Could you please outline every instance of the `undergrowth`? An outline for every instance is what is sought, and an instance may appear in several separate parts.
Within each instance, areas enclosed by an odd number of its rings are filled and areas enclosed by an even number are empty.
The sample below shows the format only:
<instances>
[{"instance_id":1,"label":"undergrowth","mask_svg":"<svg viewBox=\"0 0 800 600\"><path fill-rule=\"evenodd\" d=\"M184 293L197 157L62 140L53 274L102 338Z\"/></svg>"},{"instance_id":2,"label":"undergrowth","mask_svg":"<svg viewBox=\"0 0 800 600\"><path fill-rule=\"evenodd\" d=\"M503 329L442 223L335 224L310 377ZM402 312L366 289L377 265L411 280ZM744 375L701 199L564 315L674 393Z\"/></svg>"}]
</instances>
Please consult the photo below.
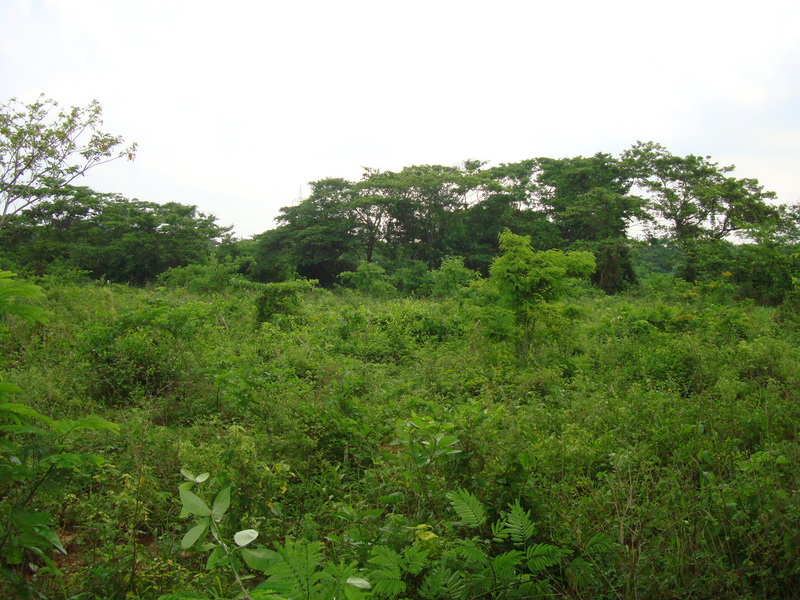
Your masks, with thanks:
<instances>
[{"instance_id":1,"label":"undergrowth","mask_svg":"<svg viewBox=\"0 0 800 600\"><path fill-rule=\"evenodd\" d=\"M466 297L426 299L375 298L347 289L338 294L302 285L275 305L259 286L216 288L213 298L175 285L149 290L87 283L48 286L36 303L51 314L46 324L8 320L2 333L2 379L20 388L15 400L57 422L93 414L120 427L118 436L91 430L69 442L68 451L102 460L65 471L57 486L41 486L29 508L44 515L67 555L26 551L3 566L42 596L56 598L325 598L487 598L792 597L800 594L800 512L798 451L800 330L783 312L698 286L654 284L626 295L598 296L579 286L563 299L542 306L522 363L509 314ZM221 514L198 516L194 540L185 536L193 525L180 518L180 470L212 474L202 483L205 505ZM259 536L239 546L235 532L256 531Z\"/></svg>"}]
</instances>

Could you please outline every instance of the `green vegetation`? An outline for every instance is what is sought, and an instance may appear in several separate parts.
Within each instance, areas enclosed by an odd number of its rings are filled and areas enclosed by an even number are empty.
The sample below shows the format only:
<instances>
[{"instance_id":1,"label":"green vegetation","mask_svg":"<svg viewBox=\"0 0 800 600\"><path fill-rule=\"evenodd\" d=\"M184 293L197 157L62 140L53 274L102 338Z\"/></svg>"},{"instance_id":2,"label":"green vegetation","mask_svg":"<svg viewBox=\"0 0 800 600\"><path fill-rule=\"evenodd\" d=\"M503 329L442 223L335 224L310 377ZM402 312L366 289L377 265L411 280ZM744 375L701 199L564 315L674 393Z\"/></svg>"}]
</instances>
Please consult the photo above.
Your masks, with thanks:
<instances>
[{"instance_id":1,"label":"green vegetation","mask_svg":"<svg viewBox=\"0 0 800 600\"><path fill-rule=\"evenodd\" d=\"M219 598L372 597L380 598L575 597L787 597L800 591L796 552L799 541L798 322L793 311L735 299L729 276L705 285L653 274L628 293L606 296L579 282L536 301L530 354L520 364L515 306L488 303L473 285L448 298L375 297L348 289L333 293L307 284L280 292L232 283L209 298L178 284L154 289L87 283L45 285L36 305L52 313L45 324L9 317L3 329L4 380L16 383L15 403L4 404L4 469L25 486L6 484L2 509L16 528L1 553L9 590L21 596L25 586L49 598ZM178 492L182 468L198 490ZM264 298L275 296L276 310L264 312ZM82 428L82 437L63 435Z\"/></svg>"},{"instance_id":2,"label":"green vegetation","mask_svg":"<svg viewBox=\"0 0 800 600\"><path fill-rule=\"evenodd\" d=\"M624 155L532 160L489 168L474 160L460 167L410 167L396 174L368 170L360 183L334 179L315 182L310 199L283 210L280 226L251 240L235 240L192 206L151 204L66 185L48 187L36 204L9 217L0 231L0 267L0 291L0 596L12 598L177 600L228 599L741 598L800 596L800 397L800 294L797 208L768 206L756 182L736 180L705 158L672 156L658 145L640 144ZM645 219L654 234L644 242L628 238L628 225Z\"/></svg>"},{"instance_id":3,"label":"green vegetation","mask_svg":"<svg viewBox=\"0 0 800 600\"><path fill-rule=\"evenodd\" d=\"M0 106L0 229L9 218L34 205L47 196L49 191L66 185L96 166L121 158L135 159L136 143L124 149L119 148L123 141L122 137L102 132L102 108L96 100L84 107L72 107L59 110L57 102L41 96L34 103L26 104L14 99Z\"/></svg>"}]
</instances>

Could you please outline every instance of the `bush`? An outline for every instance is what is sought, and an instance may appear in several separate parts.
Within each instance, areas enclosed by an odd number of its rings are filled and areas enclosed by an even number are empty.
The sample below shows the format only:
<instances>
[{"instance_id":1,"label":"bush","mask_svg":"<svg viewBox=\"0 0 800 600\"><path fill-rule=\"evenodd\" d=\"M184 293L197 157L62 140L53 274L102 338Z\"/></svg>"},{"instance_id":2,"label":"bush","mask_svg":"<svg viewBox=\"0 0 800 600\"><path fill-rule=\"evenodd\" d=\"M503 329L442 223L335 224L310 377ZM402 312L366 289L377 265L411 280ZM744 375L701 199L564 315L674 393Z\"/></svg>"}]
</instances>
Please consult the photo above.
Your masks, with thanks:
<instances>
[{"instance_id":1,"label":"bush","mask_svg":"<svg viewBox=\"0 0 800 600\"><path fill-rule=\"evenodd\" d=\"M397 291L383 268L376 264L362 260L356 271L345 271L340 274L340 278L343 284L353 288L362 293L380 297L391 297L396 295Z\"/></svg>"},{"instance_id":2,"label":"bush","mask_svg":"<svg viewBox=\"0 0 800 600\"><path fill-rule=\"evenodd\" d=\"M301 296L304 292L310 291L317 282L316 280L296 280L292 281L263 284L262 290L256 299L256 320L259 324L271 320L274 316L282 314L286 315L295 313L300 306Z\"/></svg>"},{"instance_id":3,"label":"bush","mask_svg":"<svg viewBox=\"0 0 800 600\"><path fill-rule=\"evenodd\" d=\"M434 298L451 297L455 296L460 290L479 278L479 273L464 266L464 261L463 257L451 257L445 258L439 268L428 273L426 284L424 288L429 295Z\"/></svg>"}]
</instances>

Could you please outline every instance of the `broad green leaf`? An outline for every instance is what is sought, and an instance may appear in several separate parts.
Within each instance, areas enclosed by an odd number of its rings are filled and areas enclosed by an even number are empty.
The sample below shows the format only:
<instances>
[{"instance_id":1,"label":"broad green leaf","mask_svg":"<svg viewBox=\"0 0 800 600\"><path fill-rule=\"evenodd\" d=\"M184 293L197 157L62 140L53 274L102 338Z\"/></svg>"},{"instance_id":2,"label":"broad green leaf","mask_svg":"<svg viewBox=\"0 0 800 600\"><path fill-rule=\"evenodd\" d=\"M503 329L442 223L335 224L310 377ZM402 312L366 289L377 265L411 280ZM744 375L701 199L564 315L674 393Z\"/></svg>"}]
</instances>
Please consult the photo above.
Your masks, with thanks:
<instances>
[{"instance_id":1,"label":"broad green leaf","mask_svg":"<svg viewBox=\"0 0 800 600\"><path fill-rule=\"evenodd\" d=\"M422 417L415 416L407 420L407 424L408 423L420 429L423 429L431 425L427 420Z\"/></svg>"},{"instance_id":2,"label":"broad green leaf","mask_svg":"<svg viewBox=\"0 0 800 600\"><path fill-rule=\"evenodd\" d=\"M181 468L180 472L185 478L191 482L196 483L201 483L205 481L209 478L210 474L206 472L200 474L196 476L191 472L186 469Z\"/></svg>"},{"instance_id":3,"label":"broad green leaf","mask_svg":"<svg viewBox=\"0 0 800 600\"><path fill-rule=\"evenodd\" d=\"M237 532L234 536L234 541L239 547L243 547L248 545L258 537L258 532L253 529L248 529Z\"/></svg>"},{"instance_id":4,"label":"broad green leaf","mask_svg":"<svg viewBox=\"0 0 800 600\"><path fill-rule=\"evenodd\" d=\"M210 523L210 521L208 517L202 519L199 523L187 531L181 542L181 546L183 549L187 549L191 547L200 539L205 536Z\"/></svg>"},{"instance_id":5,"label":"broad green leaf","mask_svg":"<svg viewBox=\"0 0 800 600\"><path fill-rule=\"evenodd\" d=\"M66 556L67 552L63 546L61 541L58 535L48 527L38 527L36 532L48 541L48 542L60 552Z\"/></svg>"},{"instance_id":6,"label":"broad green leaf","mask_svg":"<svg viewBox=\"0 0 800 600\"><path fill-rule=\"evenodd\" d=\"M225 564L227 557L224 550L221 546L217 546L209 556L207 560L206 567L207 570L210 570L220 564Z\"/></svg>"},{"instance_id":7,"label":"broad green leaf","mask_svg":"<svg viewBox=\"0 0 800 600\"><path fill-rule=\"evenodd\" d=\"M211 511L203 500L198 496L192 492L186 489L180 489L179 491L181 500L185 509L190 513L201 517L211 516Z\"/></svg>"},{"instance_id":8,"label":"broad green leaf","mask_svg":"<svg viewBox=\"0 0 800 600\"><path fill-rule=\"evenodd\" d=\"M247 548L243 548L241 552L242 557L247 565L254 570L264 571L266 570L281 560L279 555L275 552L266 548L257 548L253 549Z\"/></svg>"},{"instance_id":9,"label":"broad green leaf","mask_svg":"<svg viewBox=\"0 0 800 600\"><path fill-rule=\"evenodd\" d=\"M388 495L380 497L380 502L388 504L396 504L405 500L405 495L401 492L394 492Z\"/></svg>"},{"instance_id":10,"label":"broad green leaf","mask_svg":"<svg viewBox=\"0 0 800 600\"><path fill-rule=\"evenodd\" d=\"M457 437L450 435L445 435L438 440L437 445L440 447L445 447L453 445L459 442L459 440Z\"/></svg>"},{"instance_id":11,"label":"broad green leaf","mask_svg":"<svg viewBox=\"0 0 800 600\"><path fill-rule=\"evenodd\" d=\"M212 512L212 516L216 522L220 521L229 507L231 496L231 487L227 487L220 491L216 496L213 503Z\"/></svg>"},{"instance_id":12,"label":"broad green leaf","mask_svg":"<svg viewBox=\"0 0 800 600\"><path fill-rule=\"evenodd\" d=\"M372 587L370 583L366 579L354 577L351 577L346 580L346 584L362 589L371 589Z\"/></svg>"}]
</instances>

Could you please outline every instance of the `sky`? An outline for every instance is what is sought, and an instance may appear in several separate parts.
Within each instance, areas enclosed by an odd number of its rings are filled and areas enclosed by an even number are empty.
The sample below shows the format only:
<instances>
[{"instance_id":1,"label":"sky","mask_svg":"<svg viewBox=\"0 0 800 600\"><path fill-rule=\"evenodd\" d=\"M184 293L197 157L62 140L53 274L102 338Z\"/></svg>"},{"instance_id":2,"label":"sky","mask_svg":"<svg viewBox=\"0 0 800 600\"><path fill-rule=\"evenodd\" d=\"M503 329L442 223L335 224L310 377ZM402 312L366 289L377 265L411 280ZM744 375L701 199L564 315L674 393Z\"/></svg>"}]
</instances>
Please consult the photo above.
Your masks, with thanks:
<instances>
[{"instance_id":1,"label":"sky","mask_svg":"<svg viewBox=\"0 0 800 600\"><path fill-rule=\"evenodd\" d=\"M678 0L657 3L638 0L491 0L296 0L279 2L272 0L0 0L0 104L13 97L28 102L43 94L64 106L84 106L95 98L103 106L104 130L138 144L137 159L98 166L75 184L146 201L191 203L242 238L273 228L278 211L308 195L308 182L334 176L358 181L366 167L387 171L417 164L457 165L470 158L501 164L542 156L557 158L606 152L617 156L639 140L659 142L676 155L707 155L720 164L737 166L734 176L756 178L783 203L800 203L800 1Z\"/></svg>"}]
</instances>

